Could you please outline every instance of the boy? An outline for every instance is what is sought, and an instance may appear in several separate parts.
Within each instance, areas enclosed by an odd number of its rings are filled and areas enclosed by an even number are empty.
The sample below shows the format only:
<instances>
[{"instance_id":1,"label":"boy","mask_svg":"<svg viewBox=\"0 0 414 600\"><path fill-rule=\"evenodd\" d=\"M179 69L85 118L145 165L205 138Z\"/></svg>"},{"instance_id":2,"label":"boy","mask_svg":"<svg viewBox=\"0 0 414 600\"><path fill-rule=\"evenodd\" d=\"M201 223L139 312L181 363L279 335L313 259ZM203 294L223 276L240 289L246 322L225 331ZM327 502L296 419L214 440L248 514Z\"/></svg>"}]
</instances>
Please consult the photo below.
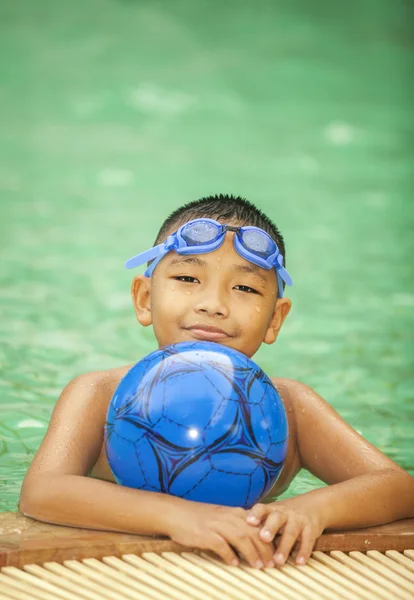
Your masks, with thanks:
<instances>
[{"instance_id":1,"label":"boy","mask_svg":"<svg viewBox=\"0 0 414 600\"><path fill-rule=\"evenodd\" d=\"M309 557L316 539L326 528L337 529L371 526L414 516L414 480L403 470L362 438L312 389L296 381L277 378L273 380L285 405L289 426L288 454L280 476L269 495L273 497L283 492L301 469L305 468L330 485L287 500L256 505L250 510L192 502L172 496L118 486L115 482L106 459L103 436L108 404L120 380L133 365L86 374L76 378L65 388L54 410L47 434L27 473L21 492L20 507L24 514L43 521L74 526L151 535L165 535L184 545L212 550L229 564L238 564L238 554L258 568L284 564L294 546L298 547L296 564L304 564ZM145 275L137 275L132 282L132 298L138 322L144 326L153 325L159 347L186 340L209 340L232 347L252 357L262 343L273 344L291 307L291 300L282 296L285 283L292 284L284 263L285 251L283 237L273 223L251 203L241 198L219 195L192 202L174 211L161 227L154 248L127 261L128 268L151 261Z\"/></svg>"}]
</instances>

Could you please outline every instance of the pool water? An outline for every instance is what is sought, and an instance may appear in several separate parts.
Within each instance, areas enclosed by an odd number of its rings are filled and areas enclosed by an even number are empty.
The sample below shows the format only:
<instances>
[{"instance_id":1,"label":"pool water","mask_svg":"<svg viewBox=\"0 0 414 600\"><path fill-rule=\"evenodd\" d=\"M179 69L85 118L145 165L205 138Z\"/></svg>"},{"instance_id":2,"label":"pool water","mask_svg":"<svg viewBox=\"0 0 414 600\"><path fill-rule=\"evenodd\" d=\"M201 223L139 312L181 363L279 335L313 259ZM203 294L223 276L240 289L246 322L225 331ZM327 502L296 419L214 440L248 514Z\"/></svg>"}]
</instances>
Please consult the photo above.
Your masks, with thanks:
<instances>
[{"instance_id":1,"label":"pool water","mask_svg":"<svg viewBox=\"0 0 414 600\"><path fill-rule=\"evenodd\" d=\"M151 246L163 218L181 203L215 192L239 193L256 202L277 223L286 239L288 269L294 279L292 311L275 346L261 347L255 359L269 375L298 379L317 389L360 434L414 474L414 450L412 439L414 382L413 187L414 181L412 43L409 32L414 10L406 2L363 0L342 4L328 2L260 2L252 4L211 3L96 0L56 3L51 0L16 0L0 8L0 257L0 510L15 510L23 477L45 433L53 406L63 386L79 373L132 363L156 348L153 332L136 324L129 296L131 273L123 269L124 259ZM315 478L303 472L286 494L293 495L321 485Z\"/></svg>"}]
</instances>

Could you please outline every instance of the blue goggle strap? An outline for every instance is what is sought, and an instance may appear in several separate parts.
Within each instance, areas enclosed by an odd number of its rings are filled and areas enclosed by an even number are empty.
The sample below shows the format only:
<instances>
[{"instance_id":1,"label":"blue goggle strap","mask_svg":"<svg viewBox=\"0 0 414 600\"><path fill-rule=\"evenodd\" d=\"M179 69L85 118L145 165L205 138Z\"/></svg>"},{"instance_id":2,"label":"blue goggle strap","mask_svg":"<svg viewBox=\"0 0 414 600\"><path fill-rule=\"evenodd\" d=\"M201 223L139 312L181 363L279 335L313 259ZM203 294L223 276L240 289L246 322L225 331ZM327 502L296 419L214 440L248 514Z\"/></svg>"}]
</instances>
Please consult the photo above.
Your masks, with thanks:
<instances>
[{"instance_id":1,"label":"blue goggle strap","mask_svg":"<svg viewBox=\"0 0 414 600\"><path fill-rule=\"evenodd\" d=\"M281 298L283 297L283 281L290 286L292 285L292 280L290 276L287 272L282 265L283 261L283 257L280 253L277 257L277 265L275 266L278 285L278 297Z\"/></svg>"},{"instance_id":2,"label":"blue goggle strap","mask_svg":"<svg viewBox=\"0 0 414 600\"><path fill-rule=\"evenodd\" d=\"M167 253L162 253L148 266L144 273L144 276L147 277L151 277L156 267L161 260L165 255Z\"/></svg>"},{"instance_id":3,"label":"blue goggle strap","mask_svg":"<svg viewBox=\"0 0 414 600\"><path fill-rule=\"evenodd\" d=\"M159 260L157 262L174 247L175 243L175 236L171 234L166 241L139 254L127 260L125 264L125 268L132 269L158 257Z\"/></svg>"},{"instance_id":4,"label":"blue goggle strap","mask_svg":"<svg viewBox=\"0 0 414 600\"><path fill-rule=\"evenodd\" d=\"M276 260L277 260L277 265L275 265L277 273L277 274L288 286L292 286L293 284L292 280L289 274L285 268L283 266L283 256L279 253Z\"/></svg>"}]
</instances>

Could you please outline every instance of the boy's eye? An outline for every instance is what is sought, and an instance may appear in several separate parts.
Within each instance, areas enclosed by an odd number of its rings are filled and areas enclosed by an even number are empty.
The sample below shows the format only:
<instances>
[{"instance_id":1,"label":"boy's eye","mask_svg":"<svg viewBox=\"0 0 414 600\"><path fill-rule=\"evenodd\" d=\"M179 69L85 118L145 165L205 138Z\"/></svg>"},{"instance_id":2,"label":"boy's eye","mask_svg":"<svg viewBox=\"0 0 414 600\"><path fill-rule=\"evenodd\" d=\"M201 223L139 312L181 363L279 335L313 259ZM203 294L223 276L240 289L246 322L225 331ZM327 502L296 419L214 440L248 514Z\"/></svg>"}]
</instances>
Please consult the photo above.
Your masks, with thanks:
<instances>
[{"instance_id":1,"label":"boy's eye","mask_svg":"<svg viewBox=\"0 0 414 600\"><path fill-rule=\"evenodd\" d=\"M174 279L178 281L184 281L182 282L192 283L198 281L197 279L191 276L175 276Z\"/></svg>"},{"instance_id":2,"label":"boy's eye","mask_svg":"<svg viewBox=\"0 0 414 600\"><path fill-rule=\"evenodd\" d=\"M249 293L258 294L259 292L249 286L243 285L238 285L234 287L240 291Z\"/></svg>"}]
</instances>

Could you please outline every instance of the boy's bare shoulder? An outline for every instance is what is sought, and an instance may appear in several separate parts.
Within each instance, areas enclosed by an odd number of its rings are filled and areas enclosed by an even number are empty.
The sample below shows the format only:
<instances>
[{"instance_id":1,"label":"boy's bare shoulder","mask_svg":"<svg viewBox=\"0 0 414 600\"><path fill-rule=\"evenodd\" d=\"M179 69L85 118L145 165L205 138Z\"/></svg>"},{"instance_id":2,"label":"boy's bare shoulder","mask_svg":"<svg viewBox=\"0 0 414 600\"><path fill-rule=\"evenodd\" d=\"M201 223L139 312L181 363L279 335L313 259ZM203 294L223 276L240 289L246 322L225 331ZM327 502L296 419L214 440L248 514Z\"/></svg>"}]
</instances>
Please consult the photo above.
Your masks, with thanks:
<instances>
[{"instance_id":1,"label":"boy's bare shoulder","mask_svg":"<svg viewBox=\"0 0 414 600\"><path fill-rule=\"evenodd\" d=\"M271 379L276 388L279 392L285 404L285 408L295 408L295 405L313 401L321 398L311 387L299 381L285 378L278 378L272 377Z\"/></svg>"},{"instance_id":2,"label":"boy's bare shoulder","mask_svg":"<svg viewBox=\"0 0 414 600\"><path fill-rule=\"evenodd\" d=\"M104 370L91 371L80 375L74 378L73 382L78 382L79 384L97 386L102 389L118 385L120 381L134 365L132 364L128 365Z\"/></svg>"},{"instance_id":3,"label":"boy's bare shoulder","mask_svg":"<svg viewBox=\"0 0 414 600\"><path fill-rule=\"evenodd\" d=\"M100 398L104 400L109 400L112 396L121 380L127 373L131 369L133 364L105 370L88 372L77 376L66 386L65 391L70 392L76 391L86 397Z\"/></svg>"}]
</instances>

